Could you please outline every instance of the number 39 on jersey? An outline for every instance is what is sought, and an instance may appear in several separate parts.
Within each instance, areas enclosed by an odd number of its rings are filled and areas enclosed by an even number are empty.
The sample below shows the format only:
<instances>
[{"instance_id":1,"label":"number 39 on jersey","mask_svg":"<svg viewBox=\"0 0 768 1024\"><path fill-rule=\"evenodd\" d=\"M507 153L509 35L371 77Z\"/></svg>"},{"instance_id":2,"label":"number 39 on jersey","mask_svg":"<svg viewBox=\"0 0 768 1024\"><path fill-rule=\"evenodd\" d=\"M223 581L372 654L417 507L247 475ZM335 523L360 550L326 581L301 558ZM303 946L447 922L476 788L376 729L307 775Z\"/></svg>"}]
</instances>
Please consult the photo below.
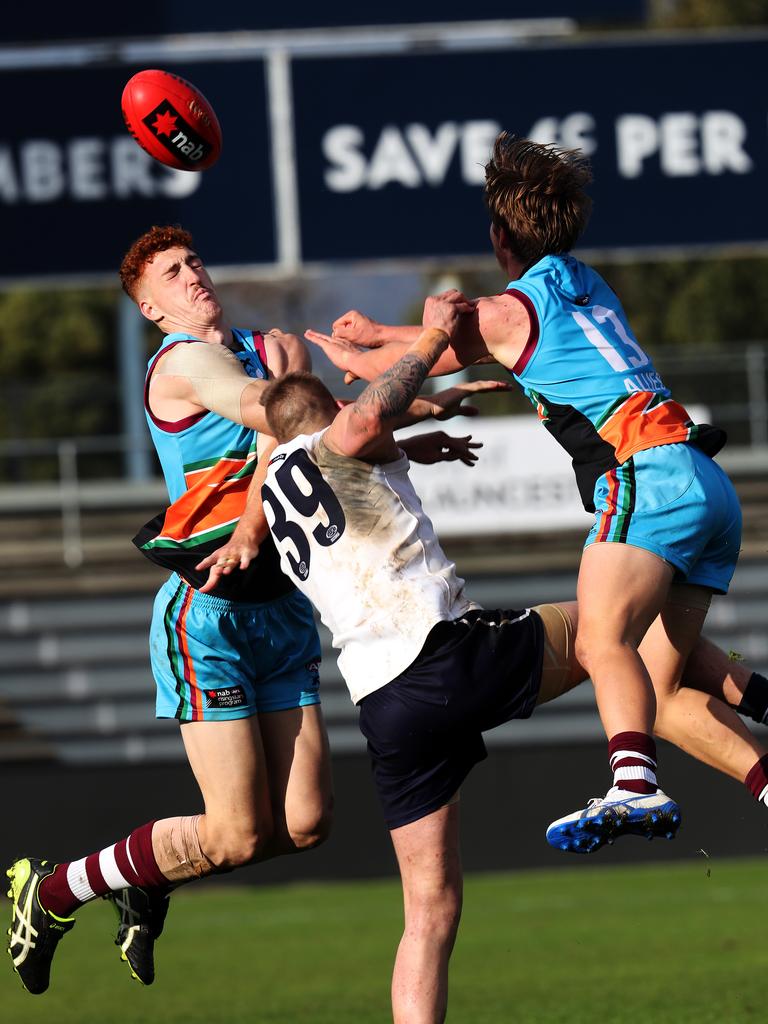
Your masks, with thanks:
<instances>
[{"instance_id":1,"label":"number 39 on jersey","mask_svg":"<svg viewBox=\"0 0 768 1024\"><path fill-rule=\"evenodd\" d=\"M332 489L304 449L297 449L286 457L279 454L271 460L271 464L278 459L284 458L283 464L273 474L277 491L265 483L262 488L262 500L272 533L294 574L301 582L306 581L310 575L312 546L310 536L322 547L329 547L337 542L344 533L346 522L343 510Z\"/></svg>"}]
</instances>

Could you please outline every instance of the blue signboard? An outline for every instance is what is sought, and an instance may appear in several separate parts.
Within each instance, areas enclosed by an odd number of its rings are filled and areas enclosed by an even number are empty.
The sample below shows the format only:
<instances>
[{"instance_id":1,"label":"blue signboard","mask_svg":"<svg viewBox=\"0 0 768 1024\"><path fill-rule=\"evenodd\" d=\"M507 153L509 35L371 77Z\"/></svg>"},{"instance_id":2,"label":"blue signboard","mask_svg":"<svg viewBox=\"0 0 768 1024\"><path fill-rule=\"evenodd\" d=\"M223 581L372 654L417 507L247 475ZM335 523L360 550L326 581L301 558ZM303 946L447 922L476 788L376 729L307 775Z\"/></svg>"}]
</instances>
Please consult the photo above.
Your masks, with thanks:
<instances>
[{"instance_id":1,"label":"blue signboard","mask_svg":"<svg viewBox=\"0 0 768 1024\"><path fill-rule=\"evenodd\" d=\"M629 248L763 242L768 238L765 193L768 169L768 38L739 41L663 41L517 48L504 51L294 61L293 76L303 256L307 261L488 253L487 220L482 203L483 167L498 129L587 151L594 166L594 213L581 245L592 248Z\"/></svg>"},{"instance_id":2,"label":"blue signboard","mask_svg":"<svg viewBox=\"0 0 768 1024\"><path fill-rule=\"evenodd\" d=\"M125 65L0 72L6 103L0 142L0 209L5 243L0 254L0 280L58 275L111 276L128 244L154 222L188 225L209 265L297 268L296 256L307 262L489 255L488 222L481 198L485 164L499 129L588 153L594 166L594 213L581 244L583 248L635 250L768 242L765 194L768 167L768 33L740 39L658 39L518 46L504 50L291 58L285 76L276 75L274 57L228 60L226 50L194 63L166 65L197 84L212 103L222 125L224 146L220 161L205 173L174 172L152 161L130 138L119 115L122 85L138 68ZM282 132L273 152L270 124ZM280 168L273 180L272 160L277 153Z\"/></svg>"},{"instance_id":3,"label":"blue signboard","mask_svg":"<svg viewBox=\"0 0 768 1024\"><path fill-rule=\"evenodd\" d=\"M272 263L275 255L269 134L263 63L254 61L185 65L183 73L205 93L218 113L224 135L224 153L218 164L204 173L173 171L152 160L130 138L119 111L123 85L139 67L93 68L3 72L0 81L6 101L0 140L0 213L4 243L0 250L0 279L33 277L48 274L113 274L130 242L153 224L180 223L193 231L197 245L209 263L228 264Z\"/></svg>"},{"instance_id":4,"label":"blue signboard","mask_svg":"<svg viewBox=\"0 0 768 1024\"><path fill-rule=\"evenodd\" d=\"M339 0L323 5L280 5L254 4L245 0L218 5L198 0L157 0L151 5L132 7L121 5L48 5L44 19L36 5L8 5L3 14L3 41L76 40L100 37L150 37L162 34L238 31L254 31L368 25L386 25L484 20L566 17L580 21L617 23L643 20L647 0L579 0L578 4L564 0L508 0L501 6L497 0L475 0L470 9L441 0L390 0L386 5L365 5L353 0Z\"/></svg>"}]
</instances>

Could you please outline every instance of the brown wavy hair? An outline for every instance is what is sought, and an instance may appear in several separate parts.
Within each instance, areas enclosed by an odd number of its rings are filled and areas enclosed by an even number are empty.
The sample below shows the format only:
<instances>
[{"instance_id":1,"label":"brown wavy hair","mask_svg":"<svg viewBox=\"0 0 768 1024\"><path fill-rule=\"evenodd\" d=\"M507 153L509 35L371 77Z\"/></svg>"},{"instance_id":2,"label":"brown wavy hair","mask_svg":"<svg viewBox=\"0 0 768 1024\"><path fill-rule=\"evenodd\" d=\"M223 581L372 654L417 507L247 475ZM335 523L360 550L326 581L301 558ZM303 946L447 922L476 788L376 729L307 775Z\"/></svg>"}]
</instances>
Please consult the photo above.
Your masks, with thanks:
<instances>
[{"instance_id":1,"label":"brown wavy hair","mask_svg":"<svg viewBox=\"0 0 768 1024\"><path fill-rule=\"evenodd\" d=\"M584 189L592 179L589 161L580 150L561 150L552 145L538 144L502 131L495 141L492 156L485 169L486 180L484 198L495 227L506 231L512 251L528 267L547 254L565 253L572 249L586 226L593 204Z\"/></svg>"},{"instance_id":2,"label":"brown wavy hair","mask_svg":"<svg viewBox=\"0 0 768 1024\"><path fill-rule=\"evenodd\" d=\"M126 253L121 263L119 274L123 290L135 301L138 284L148 263L152 262L157 253L171 248L180 247L193 248L192 235L177 225L172 226L154 226L135 241Z\"/></svg>"}]
</instances>

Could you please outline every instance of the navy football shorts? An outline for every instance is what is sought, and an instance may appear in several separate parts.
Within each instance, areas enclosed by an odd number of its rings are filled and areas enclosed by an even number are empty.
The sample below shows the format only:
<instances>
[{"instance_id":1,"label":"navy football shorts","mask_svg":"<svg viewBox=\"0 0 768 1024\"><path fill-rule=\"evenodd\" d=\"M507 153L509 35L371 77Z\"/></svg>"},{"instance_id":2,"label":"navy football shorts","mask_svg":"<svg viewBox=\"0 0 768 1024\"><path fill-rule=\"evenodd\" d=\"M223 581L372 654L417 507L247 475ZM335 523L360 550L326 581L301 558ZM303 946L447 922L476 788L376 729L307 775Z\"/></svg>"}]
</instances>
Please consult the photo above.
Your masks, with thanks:
<instances>
[{"instance_id":1,"label":"navy football shorts","mask_svg":"<svg viewBox=\"0 0 768 1024\"><path fill-rule=\"evenodd\" d=\"M431 630L419 655L404 672L360 701L360 728L367 740L375 782L388 828L394 829L424 817L451 801L473 766L488 755L481 733L512 719L530 717L536 703L541 679L544 632L539 614L529 610L478 610L468 612L458 620L440 622Z\"/></svg>"}]
</instances>

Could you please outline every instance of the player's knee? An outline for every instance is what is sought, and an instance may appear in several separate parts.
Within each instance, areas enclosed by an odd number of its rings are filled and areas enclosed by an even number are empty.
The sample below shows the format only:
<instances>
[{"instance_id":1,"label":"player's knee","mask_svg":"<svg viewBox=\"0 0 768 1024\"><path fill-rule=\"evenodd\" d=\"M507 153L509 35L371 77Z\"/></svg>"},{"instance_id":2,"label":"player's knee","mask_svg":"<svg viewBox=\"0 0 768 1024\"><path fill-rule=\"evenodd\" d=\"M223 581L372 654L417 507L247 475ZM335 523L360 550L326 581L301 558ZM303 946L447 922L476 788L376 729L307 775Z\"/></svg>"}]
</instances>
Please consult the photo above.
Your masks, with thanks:
<instances>
[{"instance_id":1,"label":"player's knee","mask_svg":"<svg viewBox=\"0 0 768 1024\"><path fill-rule=\"evenodd\" d=\"M461 915L462 903L461 886L446 884L438 886L424 885L411 893L407 902L407 928L413 934L426 936L431 939L452 940L457 932Z\"/></svg>"},{"instance_id":2,"label":"player's knee","mask_svg":"<svg viewBox=\"0 0 768 1024\"><path fill-rule=\"evenodd\" d=\"M604 663L606 659L616 658L626 647L635 647L628 638L617 633L613 634L605 630L591 628L585 625L583 629L580 625L574 640L574 651L577 662L589 673Z\"/></svg>"},{"instance_id":3,"label":"player's knee","mask_svg":"<svg viewBox=\"0 0 768 1024\"><path fill-rule=\"evenodd\" d=\"M287 824L287 828L290 839L290 844L297 853L313 849L324 843L331 833L333 818L333 803L330 798L327 803L310 814L304 813L300 818L292 817Z\"/></svg>"},{"instance_id":4,"label":"player's knee","mask_svg":"<svg viewBox=\"0 0 768 1024\"><path fill-rule=\"evenodd\" d=\"M206 838L206 852L209 858L221 872L246 865L258 859L272 841L272 828L267 826L249 828L226 826L219 828L209 829Z\"/></svg>"},{"instance_id":5,"label":"player's knee","mask_svg":"<svg viewBox=\"0 0 768 1024\"><path fill-rule=\"evenodd\" d=\"M455 938L458 930L461 913L461 904L453 899L447 898L442 900L420 905L413 909L417 912L408 914L407 926L410 933L421 937L430 942L446 943L451 944Z\"/></svg>"},{"instance_id":6,"label":"player's knee","mask_svg":"<svg viewBox=\"0 0 768 1024\"><path fill-rule=\"evenodd\" d=\"M574 651L576 659L581 666L589 673L594 650L591 636L587 630L582 630L580 626L574 640Z\"/></svg>"}]
</instances>

